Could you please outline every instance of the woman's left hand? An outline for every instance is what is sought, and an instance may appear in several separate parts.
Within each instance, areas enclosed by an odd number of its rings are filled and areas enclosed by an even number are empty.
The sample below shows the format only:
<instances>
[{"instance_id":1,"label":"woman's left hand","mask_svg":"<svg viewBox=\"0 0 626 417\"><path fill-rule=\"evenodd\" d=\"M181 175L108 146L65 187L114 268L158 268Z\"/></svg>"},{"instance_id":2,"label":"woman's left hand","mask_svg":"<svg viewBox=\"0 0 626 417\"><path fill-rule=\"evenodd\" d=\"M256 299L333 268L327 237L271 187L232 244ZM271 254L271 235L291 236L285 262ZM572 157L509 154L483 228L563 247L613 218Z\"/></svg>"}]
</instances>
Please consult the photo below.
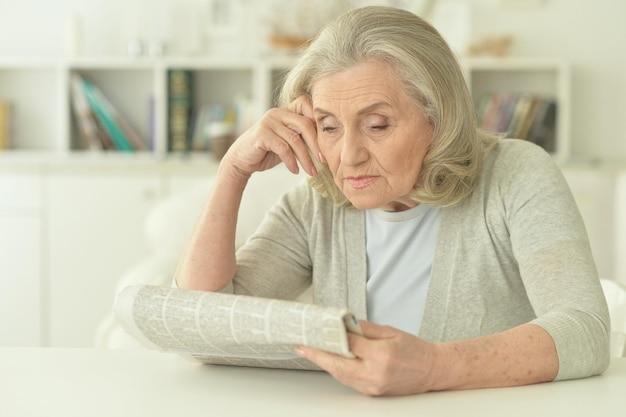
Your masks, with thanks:
<instances>
[{"instance_id":1,"label":"woman's left hand","mask_svg":"<svg viewBox=\"0 0 626 417\"><path fill-rule=\"evenodd\" d=\"M340 382L362 393L370 396L415 394L431 390L435 381L433 373L439 354L437 345L426 342L415 336L392 327L379 325L365 321L359 321L364 336L348 333L350 348L357 358L351 359L320 350L300 345L296 350L298 355L309 360L329 373Z\"/></svg>"}]
</instances>

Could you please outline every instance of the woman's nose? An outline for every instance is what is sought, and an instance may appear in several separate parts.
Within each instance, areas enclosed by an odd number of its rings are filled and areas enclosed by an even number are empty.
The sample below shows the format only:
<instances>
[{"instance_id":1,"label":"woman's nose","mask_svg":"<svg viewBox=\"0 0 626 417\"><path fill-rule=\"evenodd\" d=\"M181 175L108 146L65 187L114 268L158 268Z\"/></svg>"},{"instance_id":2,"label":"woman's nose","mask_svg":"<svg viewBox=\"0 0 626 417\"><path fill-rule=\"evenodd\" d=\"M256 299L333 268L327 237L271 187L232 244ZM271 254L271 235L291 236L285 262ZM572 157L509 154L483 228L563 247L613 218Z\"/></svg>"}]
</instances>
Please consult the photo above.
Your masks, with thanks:
<instances>
[{"instance_id":1,"label":"woman's nose","mask_svg":"<svg viewBox=\"0 0 626 417\"><path fill-rule=\"evenodd\" d=\"M369 152L365 146L359 133L355 132L345 131L343 139L341 157L342 164L349 166L355 166L366 161L369 157Z\"/></svg>"}]
</instances>

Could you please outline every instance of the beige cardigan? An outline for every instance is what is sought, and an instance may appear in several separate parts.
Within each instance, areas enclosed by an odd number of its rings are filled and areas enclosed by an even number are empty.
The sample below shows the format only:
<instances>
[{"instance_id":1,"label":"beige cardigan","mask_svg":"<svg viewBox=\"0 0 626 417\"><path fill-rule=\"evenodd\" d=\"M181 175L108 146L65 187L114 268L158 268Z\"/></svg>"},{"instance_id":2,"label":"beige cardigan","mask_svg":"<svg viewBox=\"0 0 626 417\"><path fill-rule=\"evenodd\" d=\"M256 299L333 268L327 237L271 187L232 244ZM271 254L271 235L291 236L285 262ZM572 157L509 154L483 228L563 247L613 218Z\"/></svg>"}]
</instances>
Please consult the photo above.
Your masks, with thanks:
<instances>
[{"instance_id":1,"label":"beige cardigan","mask_svg":"<svg viewBox=\"0 0 626 417\"><path fill-rule=\"evenodd\" d=\"M503 140L487 158L480 178L473 193L457 206L444 209L423 319L419 336L431 342L457 340L495 333L531 321L547 330L555 340L560 363L557 379L568 379L598 374L605 370L609 361L609 316L582 220L565 180L551 157L539 147L520 140ZM255 235L237 252L238 270L234 283L225 290L243 294L287 299L295 297L312 282L315 303L348 308L361 318L367 318L366 287L365 217L363 211L336 207L304 183L287 193L269 213Z\"/></svg>"}]
</instances>

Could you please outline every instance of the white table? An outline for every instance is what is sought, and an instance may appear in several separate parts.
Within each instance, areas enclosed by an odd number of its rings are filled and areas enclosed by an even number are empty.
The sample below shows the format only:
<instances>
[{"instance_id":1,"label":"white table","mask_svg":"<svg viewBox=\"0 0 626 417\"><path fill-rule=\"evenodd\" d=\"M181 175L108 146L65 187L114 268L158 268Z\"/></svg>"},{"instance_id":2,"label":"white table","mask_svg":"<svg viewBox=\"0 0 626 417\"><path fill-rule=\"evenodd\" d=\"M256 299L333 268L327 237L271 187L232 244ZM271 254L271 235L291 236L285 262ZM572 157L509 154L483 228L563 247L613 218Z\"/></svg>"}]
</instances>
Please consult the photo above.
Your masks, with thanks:
<instances>
[{"instance_id":1,"label":"white table","mask_svg":"<svg viewBox=\"0 0 626 417\"><path fill-rule=\"evenodd\" d=\"M208 366L203 366L174 355L151 351L41 348L0 348L0 417L54 416L109 417L136 416L140 417L219 416L253 417L258 416L320 416L324 417L341 416L464 416L540 416L561 417L591 416L608 417L626 415L626 359L614 359L608 371L599 377L522 387L433 393L398 398L372 398L364 396L338 383L325 373L319 372Z\"/></svg>"}]
</instances>

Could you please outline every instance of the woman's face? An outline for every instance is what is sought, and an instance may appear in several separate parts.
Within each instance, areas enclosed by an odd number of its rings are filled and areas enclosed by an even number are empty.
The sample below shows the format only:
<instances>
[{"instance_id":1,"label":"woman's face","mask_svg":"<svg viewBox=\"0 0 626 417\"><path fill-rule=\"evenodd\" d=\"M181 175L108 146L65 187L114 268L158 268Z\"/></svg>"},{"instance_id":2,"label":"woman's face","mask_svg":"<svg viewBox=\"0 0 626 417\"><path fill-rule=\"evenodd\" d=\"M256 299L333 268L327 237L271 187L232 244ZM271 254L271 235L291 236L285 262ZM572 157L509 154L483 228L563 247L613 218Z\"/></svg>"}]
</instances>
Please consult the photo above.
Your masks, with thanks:
<instances>
[{"instance_id":1,"label":"woman's face","mask_svg":"<svg viewBox=\"0 0 626 417\"><path fill-rule=\"evenodd\" d=\"M330 74L314 83L311 96L315 119L317 126L319 146L337 185L352 204L359 209L382 208L389 211L402 211L418 204L408 197L418 180L424 157L432 138L432 128L419 109L403 90L400 80L386 64L369 61L339 73Z\"/></svg>"}]
</instances>

